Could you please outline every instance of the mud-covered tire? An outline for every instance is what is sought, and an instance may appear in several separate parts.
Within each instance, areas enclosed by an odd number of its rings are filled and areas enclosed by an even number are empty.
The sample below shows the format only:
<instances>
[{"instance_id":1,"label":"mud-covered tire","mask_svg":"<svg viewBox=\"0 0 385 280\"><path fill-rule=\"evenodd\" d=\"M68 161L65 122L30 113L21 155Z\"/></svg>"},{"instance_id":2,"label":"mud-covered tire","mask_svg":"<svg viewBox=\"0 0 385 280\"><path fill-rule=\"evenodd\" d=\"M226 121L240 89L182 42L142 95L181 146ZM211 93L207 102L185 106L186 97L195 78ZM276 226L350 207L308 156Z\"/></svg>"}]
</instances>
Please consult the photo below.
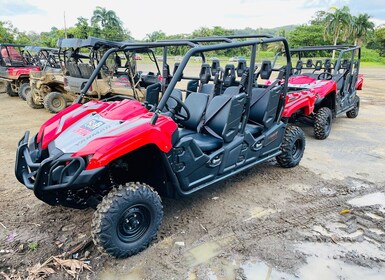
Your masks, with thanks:
<instances>
[{"instance_id":1,"label":"mud-covered tire","mask_svg":"<svg viewBox=\"0 0 385 280\"><path fill-rule=\"evenodd\" d=\"M31 87L29 83L23 83L20 87L18 91L18 94L21 99L26 100L26 97L29 92L31 92Z\"/></svg>"},{"instance_id":2,"label":"mud-covered tire","mask_svg":"<svg viewBox=\"0 0 385 280\"><path fill-rule=\"evenodd\" d=\"M323 107L318 110L318 111L315 116L314 125L314 132L315 138L321 140L326 139L329 135L331 131L332 121L332 111L327 107Z\"/></svg>"},{"instance_id":3,"label":"mud-covered tire","mask_svg":"<svg viewBox=\"0 0 385 280\"><path fill-rule=\"evenodd\" d=\"M359 96L355 96L354 107L350 110L346 112L347 119L348 118L355 118L357 117L359 112L360 100Z\"/></svg>"},{"instance_id":4,"label":"mud-covered tire","mask_svg":"<svg viewBox=\"0 0 385 280\"><path fill-rule=\"evenodd\" d=\"M296 126L291 126L291 125L286 128L284 137L281 146L280 145L281 154L276 157L277 162L281 167L288 168L294 167L298 165L302 158L304 153L306 142L304 133L302 129Z\"/></svg>"},{"instance_id":5,"label":"mud-covered tire","mask_svg":"<svg viewBox=\"0 0 385 280\"><path fill-rule=\"evenodd\" d=\"M113 189L103 200L98 206L93 218L92 225L92 236L95 244L102 253L106 253L117 258L123 258L134 255L148 247L151 242L156 236L163 217L163 209L160 196L150 187L143 183L135 183L131 182Z\"/></svg>"},{"instance_id":6,"label":"mud-covered tire","mask_svg":"<svg viewBox=\"0 0 385 280\"><path fill-rule=\"evenodd\" d=\"M0 82L0 93L6 93L8 88L8 84L10 84L6 81L2 80Z\"/></svg>"},{"instance_id":7,"label":"mud-covered tire","mask_svg":"<svg viewBox=\"0 0 385 280\"><path fill-rule=\"evenodd\" d=\"M67 101L63 94L59 92L51 92L45 96L43 102L44 106L49 112L53 113L57 113L61 111L67 107Z\"/></svg>"},{"instance_id":8,"label":"mud-covered tire","mask_svg":"<svg viewBox=\"0 0 385 280\"><path fill-rule=\"evenodd\" d=\"M33 91L29 91L27 94L26 98L26 102L31 108L35 109L39 109L44 108L44 105L42 104L37 104L35 101L33 97Z\"/></svg>"},{"instance_id":9,"label":"mud-covered tire","mask_svg":"<svg viewBox=\"0 0 385 280\"><path fill-rule=\"evenodd\" d=\"M14 97L18 96L18 93L13 91L11 85L11 83L7 82L6 87L6 93L9 95L7 96Z\"/></svg>"}]
</instances>

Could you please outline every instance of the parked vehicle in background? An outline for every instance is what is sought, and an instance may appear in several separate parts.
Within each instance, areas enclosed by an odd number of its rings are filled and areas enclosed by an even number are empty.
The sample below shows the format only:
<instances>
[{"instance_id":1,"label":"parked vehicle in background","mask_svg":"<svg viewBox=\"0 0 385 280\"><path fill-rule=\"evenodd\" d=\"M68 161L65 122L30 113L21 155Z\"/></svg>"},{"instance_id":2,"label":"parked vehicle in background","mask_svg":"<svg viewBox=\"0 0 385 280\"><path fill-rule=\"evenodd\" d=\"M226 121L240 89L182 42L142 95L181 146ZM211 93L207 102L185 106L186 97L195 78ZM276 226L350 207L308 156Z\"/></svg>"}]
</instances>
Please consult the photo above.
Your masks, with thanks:
<instances>
[{"instance_id":1,"label":"parked vehicle in background","mask_svg":"<svg viewBox=\"0 0 385 280\"><path fill-rule=\"evenodd\" d=\"M297 58L292 74L289 79L289 90L296 92L295 94L288 94L287 99L287 104L283 117L288 118L290 122L295 122L300 121L314 126L314 134L316 139L325 139L330 135L332 124L332 120L345 112L348 118L354 118L358 116L360 103L360 99L357 94L357 90L361 90L363 85L363 75L359 73L360 66L361 50L359 46L354 46L340 45L338 46L308 46L290 50L292 59ZM333 50L337 55L337 59L332 62L332 56ZM314 98L314 102L310 101ZM298 98L302 96L301 100Z\"/></svg>"},{"instance_id":2,"label":"parked vehicle in background","mask_svg":"<svg viewBox=\"0 0 385 280\"><path fill-rule=\"evenodd\" d=\"M28 56L24 56L25 45L13 44L0 44L0 93L6 93L10 96L21 96L19 97L25 100L26 95L29 90L29 79L31 71L39 71L40 67L33 62L28 59Z\"/></svg>"},{"instance_id":3,"label":"parked vehicle in background","mask_svg":"<svg viewBox=\"0 0 385 280\"><path fill-rule=\"evenodd\" d=\"M65 108L62 104L62 99L67 100L71 100L71 96L69 96L64 88L64 83L63 68L58 55L60 51L56 48L51 48L35 46L26 47L26 52L30 55L30 59L36 64L40 66L40 71L30 71L30 90L27 92L26 97L27 104L32 108L36 109L43 108L47 109L49 112L56 113Z\"/></svg>"},{"instance_id":4,"label":"parked vehicle in background","mask_svg":"<svg viewBox=\"0 0 385 280\"><path fill-rule=\"evenodd\" d=\"M106 98L116 95L123 95L132 97L140 101L145 101L146 87L158 81L161 77L161 71L154 53L148 48L142 49L138 48L126 51L119 49L110 55L90 87L83 101ZM105 40L93 37L87 39L60 39L57 44L60 49L59 54L64 63L65 72L64 77L64 89L75 99L80 93L89 79L105 52L112 48L118 48L125 43ZM152 63L142 63L145 57Z\"/></svg>"},{"instance_id":5,"label":"parked vehicle in background","mask_svg":"<svg viewBox=\"0 0 385 280\"><path fill-rule=\"evenodd\" d=\"M128 257L145 249L156 236L163 217L163 208L160 196L186 196L233 176L242 171L273 158L284 168L298 166L305 149L305 135L300 128L286 123L282 118L289 80L284 76L291 72L291 65L288 44L285 38L252 38L244 40L228 39L224 42L199 45L192 40L128 44L111 48L106 51L82 89L76 102L41 125L39 133L30 139L28 130L18 144L15 171L18 180L34 192L37 197L48 204L79 208L93 207L97 209L92 222L92 236L98 249L118 258ZM154 48L163 48L162 79L147 85L144 103L127 95L114 95L102 100L92 100L82 105L82 100L94 91L89 89L103 73L110 57L121 51L128 54L127 59L135 52L154 54ZM260 88L254 87L257 50L260 44L280 44L287 55L270 87ZM251 53L240 77L228 65L228 77L218 69L214 75L210 66L205 61L206 54L229 49L246 49ZM167 48L178 46L190 46L180 63L171 72L167 63ZM195 56L202 57L201 69L192 74L186 70L196 67ZM192 84L198 87L192 91Z\"/></svg>"}]
</instances>

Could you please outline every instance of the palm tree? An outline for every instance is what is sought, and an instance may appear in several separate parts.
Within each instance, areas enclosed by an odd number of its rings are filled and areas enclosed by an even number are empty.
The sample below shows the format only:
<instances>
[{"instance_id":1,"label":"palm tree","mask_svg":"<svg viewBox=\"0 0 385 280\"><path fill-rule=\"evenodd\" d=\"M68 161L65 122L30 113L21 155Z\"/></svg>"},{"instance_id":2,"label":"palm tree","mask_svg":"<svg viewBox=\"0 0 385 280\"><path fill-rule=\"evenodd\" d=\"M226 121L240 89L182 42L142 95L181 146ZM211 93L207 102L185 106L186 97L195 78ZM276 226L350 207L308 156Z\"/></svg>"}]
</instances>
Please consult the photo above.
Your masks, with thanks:
<instances>
[{"instance_id":1,"label":"palm tree","mask_svg":"<svg viewBox=\"0 0 385 280\"><path fill-rule=\"evenodd\" d=\"M353 22L352 35L354 39L354 45L358 45L356 44L358 43L362 44L366 39L368 31L373 31L375 26L374 23L369 20L370 16L369 15L365 13L366 14L359 14L358 16L354 16L353 18Z\"/></svg>"},{"instance_id":2,"label":"palm tree","mask_svg":"<svg viewBox=\"0 0 385 280\"><path fill-rule=\"evenodd\" d=\"M344 6L342 9L338 9L335 7L330 8L331 11L325 14L325 22L326 24L324 32L324 37L325 39L331 35L333 39L333 45L337 45L338 40L341 36L344 42L351 33L352 15L351 17L350 11L348 6ZM335 56L335 51L333 51L333 60Z\"/></svg>"},{"instance_id":3,"label":"palm tree","mask_svg":"<svg viewBox=\"0 0 385 280\"><path fill-rule=\"evenodd\" d=\"M118 16L116 15L115 11L109 10L105 8L99 6L98 5L94 11L93 10L93 15L91 19L91 24L96 25L100 23L101 27L101 28L108 27L117 27L121 28L122 23Z\"/></svg>"}]
</instances>

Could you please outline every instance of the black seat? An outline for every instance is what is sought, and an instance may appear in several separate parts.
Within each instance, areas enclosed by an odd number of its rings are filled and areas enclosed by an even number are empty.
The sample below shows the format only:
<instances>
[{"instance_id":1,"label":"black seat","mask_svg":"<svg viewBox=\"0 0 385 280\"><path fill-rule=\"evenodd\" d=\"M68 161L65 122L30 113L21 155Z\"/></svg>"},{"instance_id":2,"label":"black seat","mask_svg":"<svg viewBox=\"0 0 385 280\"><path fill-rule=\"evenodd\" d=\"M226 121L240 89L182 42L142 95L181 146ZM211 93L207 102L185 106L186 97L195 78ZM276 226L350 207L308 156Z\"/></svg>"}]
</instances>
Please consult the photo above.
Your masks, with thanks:
<instances>
[{"instance_id":1,"label":"black seat","mask_svg":"<svg viewBox=\"0 0 385 280\"><path fill-rule=\"evenodd\" d=\"M207 152L218 149L225 143L231 142L239 131L239 125L244 110L244 106L246 99L245 93L239 93L239 87L228 87L222 95L215 96L208 105L206 111L205 120L199 133L198 132L180 135L180 139L186 137L190 137L200 148L203 152ZM192 131L195 125L199 125L200 122L197 123L197 118L193 118L190 122L188 119L186 129ZM196 104L190 113L198 108ZM197 116L201 113L199 112Z\"/></svg>"},{"instance_id":2,"label":"black seat","mask_svg":"<svg viewBox=\"0 0 385 280\"><path fill-rule=\"evenodd\" d=\"M149 104L156 106L157 105L159 100L161 87L161 83L158 82L158 83L153 84L148 86L146 89L146 97L145 101Z\"/></svg>"},{"instance_id":3,"label":"black seat","mask_svg":"<svg viewBox=\"0 0 385 280\"><path fill-rule=\"evenodd\" d=\"M67 62L66 64L66 68L68 71L70 76L73 77L81 78L81 73L79 68L77 64L75 63L77 62Z\"/></svg>"},{"instance_id":4,"label":"black seat","mask_svg":"<svg viewBox=\"0 0 385 280\"><path fill-rule=\"evenodd\" d=\"M318 71L322 69L322 63L323 65L322 60L316 60L315 66L315 70L313 71Z\"/></svg>"},{"instance_id":5,"label":"black seat","mask_svg":"<svg viewBox=\"0 0 385 280\"><path fill-rule=\"evenodd\" d=\"M272 68L271 61L267 60L263 60L261 65L261 69L259 73L260 78L263 79L268 80L270 77L272 72Z\"/></svg>"},{"instance_id":6,"label":"black seat","mask_svg":"<svg viewBox=\"0 0 385 280\"><path fill-rule=\"evenodd\" d=\"M243 73L245 72L247 68L247 64L245 59L239 59L238 62L237 69L236 67L236 72L238 77L242 77Z\"/></svg>"},{"instance_id":7,"label":"black seat","mask_svg":"<svg viewBox=\"0 0 385 280\"><path fill-rule=\"evenodd\" d=\"M78 65L81 75L81 77L86 79L90 78L94 70L94 67L91 65L87 63L79 63Z\"/></svg>"},{"instance_id":8,"label":"black seat","mask_svg":"<svg viewBox=\"0 0 385 280\"><path fill-rule=\"evenodd\" d=\"M235 80L236 78L235 73L235 69L234 65L230 64L226 65L224 70L223 77L223 86L227 88L227 87L234 86Z\"/></svg>"},{"instance_id":9,"label":"black seat","mask_svg":"<svg viewBox=\"0 0 385 280\"><path fill-rule=\"evenodd\" d=\"M297 75L301 73L303 67L303 63L302 60L298 60L296 64L295 70L297 70L293 73Z\"/></svg>"},{"instance_id":10,"label":"black seat","mask_svg":"<svg viewBox=\"0 0 385 280\"><path fill-rule=\"evenodd\" d=\"M330 72L332 67L332 64L331 59L327 58L328 59L325 59L324 63L324 67L325 71Z\"/></svg>"},{"instance_id":11,"label":"black seat","mask_svg":"<svg viewBox=\"0 0 385 280\"><path fill-rule=\"evenodd\" d=\"M180 122L183 128L179 128L179 139L186 135L196 133L198 126L201 121L206 109L208 101L208 95L207 95L194 92L189 94L184 103L189 110L190 114L190 119ZM183 107L180 114L185 115Z\"/></svg>"},{"instance_id":12,"label":"black seat","mask_svg":"<svg viewBox=\"0 0 385 280\"><path fill-rule=\"evenodd\" d=\"M163 109L163 114L164 114L171 117L173 114L171 111L176 109L178 107L178 103L172 98L168 98L166 105ZM172 93L171 91L171 96L182 101L182 94L181 90L177 89L173 89Z\"/></svg>"},{"instance_id":13,"label":"black seat","mask_svg":"<svg viewBox=\"0 0 385 280\"><path fill-rule=\"evenodd\" d=\"M268 88L253 88L250 102L249 121L246 127L249 132L254 135L259 133L266 129L269 129L274 123L277 111L278 103L280 98L281 90L281 86L276 86L270 89Z\"/></svg>"},{"instance_id":14,"label":"black seat","mask_svg":"<svg viewBox=\"0 0 385 280\"><path fill-rule=\"evenodd\" d=\"M306 63L306 68L312 68L313 66L313 60L309 58Z\"/></svg>"},{"instance_id":15,"label":"black seat","mask_svg":"<svg viewBox=\"0 0 385 280\"><path fill-rule=\"evenodd\" d=\"M211 69L212 74L214 77L219 70L220 68L220 61L218 59L214 59L212 60Z\"/></svg>"}]
</instances>

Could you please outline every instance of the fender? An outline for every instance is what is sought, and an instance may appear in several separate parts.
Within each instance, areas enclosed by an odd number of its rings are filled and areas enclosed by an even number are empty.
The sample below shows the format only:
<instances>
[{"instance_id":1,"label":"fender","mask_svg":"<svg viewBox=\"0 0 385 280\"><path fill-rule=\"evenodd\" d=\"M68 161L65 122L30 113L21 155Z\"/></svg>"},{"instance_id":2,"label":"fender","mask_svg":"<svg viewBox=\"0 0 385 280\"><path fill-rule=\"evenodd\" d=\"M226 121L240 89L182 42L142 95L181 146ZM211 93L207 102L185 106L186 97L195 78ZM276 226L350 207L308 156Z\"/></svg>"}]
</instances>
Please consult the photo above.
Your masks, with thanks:
<instances>
[{"instance_id":1,"label":"fender","mask_svg":"<svg viewBox=\"0 0 385 280\"><path fill-rule=\"evenodd\" d=\"M302 109L304 115L309 115L313 112L315 105L316 95L310 91L299 91L301 92L297 92L289 93L286 97L286 103L285 108L283 112L282 117L291 117L294 113L299 111Z\"/></svg>"},{"instance_id":2,"label":"fender","mask_svg":"<svg viewBox=\"0 0 385 280\"><path fill-rule=\"evenodd\" d=\"M358 77L356 85L356 89L358 90L362 90L363 86L364 76L363 74L359 74Z\"/></svg>"}]
</instances>

